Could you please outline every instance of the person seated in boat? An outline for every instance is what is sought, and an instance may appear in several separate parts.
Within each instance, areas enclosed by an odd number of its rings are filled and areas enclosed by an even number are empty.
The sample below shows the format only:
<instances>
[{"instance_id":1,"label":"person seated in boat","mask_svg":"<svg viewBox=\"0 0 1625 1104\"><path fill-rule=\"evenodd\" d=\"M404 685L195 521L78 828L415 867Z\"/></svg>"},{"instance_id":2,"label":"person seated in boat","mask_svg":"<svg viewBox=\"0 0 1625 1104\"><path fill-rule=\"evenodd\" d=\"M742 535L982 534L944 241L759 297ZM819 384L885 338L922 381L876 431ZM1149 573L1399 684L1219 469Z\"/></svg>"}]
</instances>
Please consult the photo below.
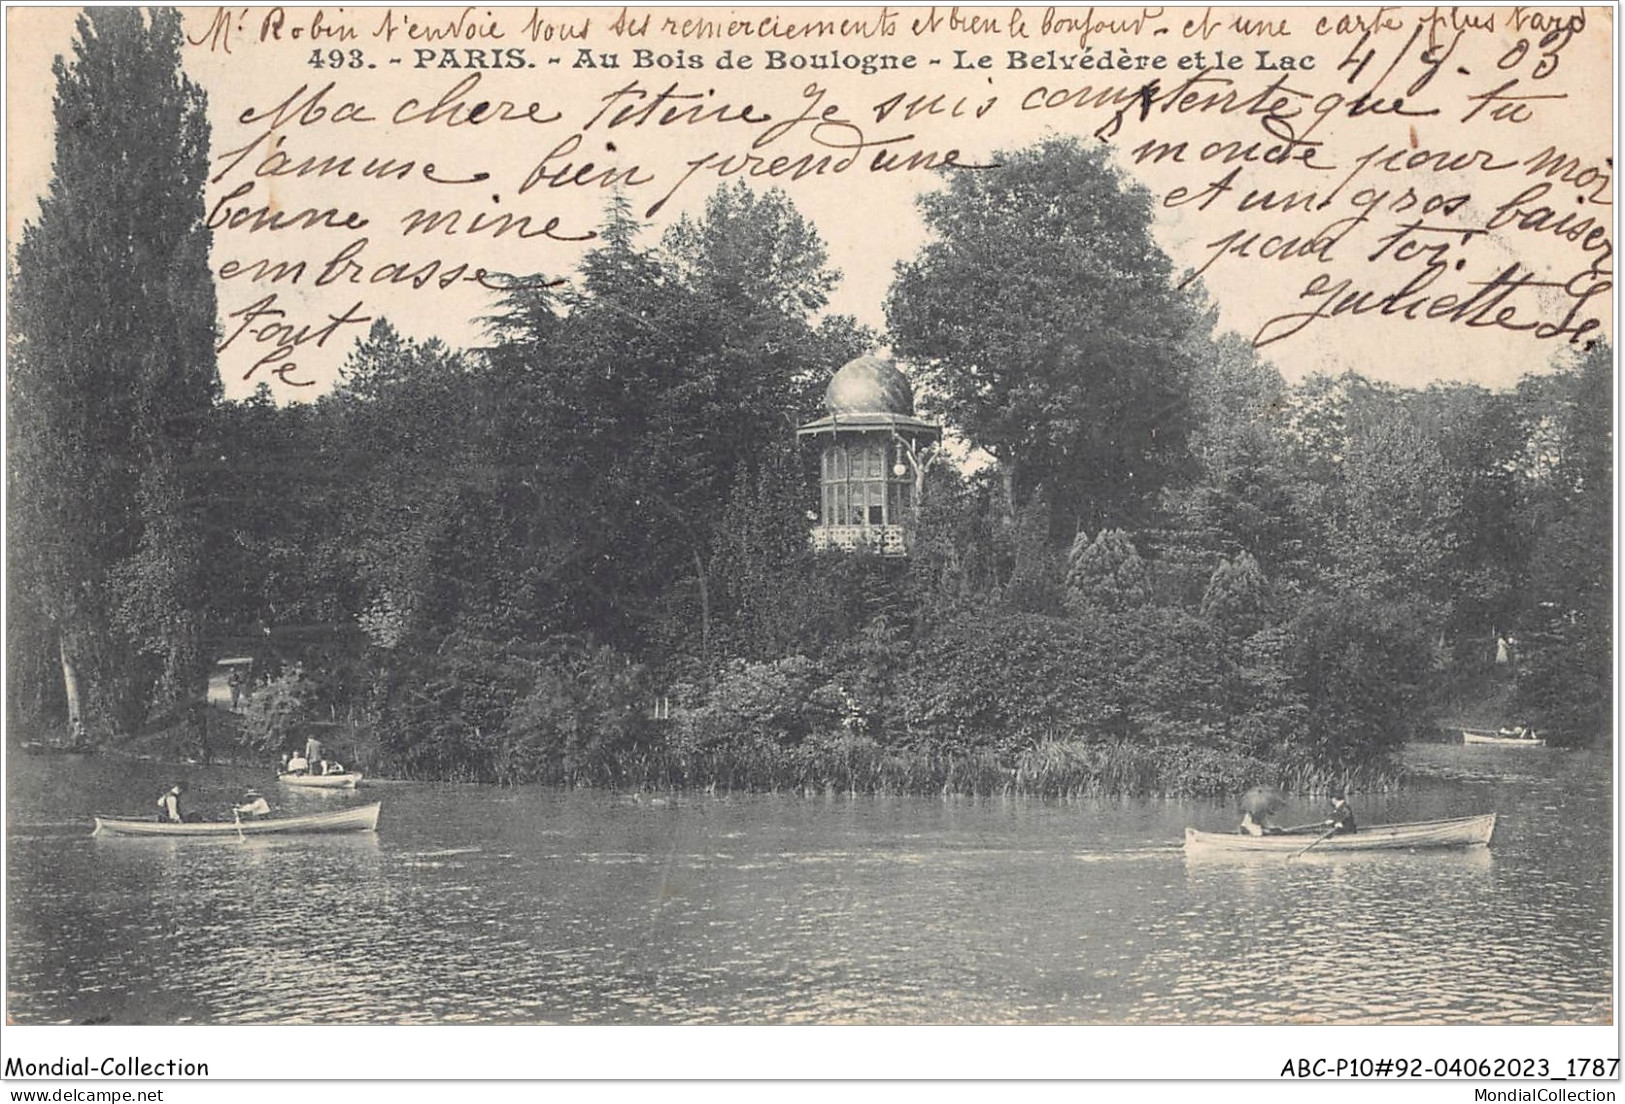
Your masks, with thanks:
<instances>
[{"instance_id":1,"label":"person seated in boat","mask_svg":"<svg viewBox=\"0 0 1625 1104\"><path fill-rule=\"evenodd\" d=\"M1283 833L1283 829L1270 823L1267 814L1259 813L1256 817L1251 810L1245 811L1238 831L1242 834L1252 836L1274 835Z\"/></svg>"},{"instance_id":2,"label":"person seated in boat","mask_svg":"<svg viewBox=\"0 0 1625 1104\"><path fill-rule=\"evenodd\" d=\"M1332 814L1324 823L1325 827L1329 828L1332 834L1351 834L1357 831L1354 815L1346 800L1346 796L1340 792L1335 792L1331 795L1332 807Z\"/></svg>"},{"instance_id":3,"label":"person seated in boat","mask_svg":"<svg viewBox=\"0 0 1625 1104\"><path fill-rule=\"evenodd\" d=\"M309 772L309 763L302 753L296 750L290 755L284 769L284 773L293 774L304 774Z\"/></svg>"},{"instance_id":4,"label":"person seated in boat","mask_svg":"<svg viewBox=\"0 0 1625 1104\"><path fill-rule=\"evenodd\" d=\"M157 804L160 811L158 819L165 822L181 823L188 819L183 808L183 798L189 787L186 781L178 781L158 799Z\"/></svg>"},{"instance_id":5,"label":"person seated in boat","mask_svg":"<svg viewBox=\"0 0 1625 1104\"><path fill-rule=\"evenodd\" d=\"M347 772L343 764L334 760L324 760L321 765L321 773L325 775L341 775Z\"/></svg>"},{"instance_id":6,"label":"person seated in boat","mask_svg":"<svg viewBox=\"0 0 1625 1104\"><path fill-rule=\"evenodd\" d=\"M270 807L264 796L253 790L247 790L242 796L237 804L233 808L234 815L255 817L269 815Z\"/></svg>"}]
</instances>

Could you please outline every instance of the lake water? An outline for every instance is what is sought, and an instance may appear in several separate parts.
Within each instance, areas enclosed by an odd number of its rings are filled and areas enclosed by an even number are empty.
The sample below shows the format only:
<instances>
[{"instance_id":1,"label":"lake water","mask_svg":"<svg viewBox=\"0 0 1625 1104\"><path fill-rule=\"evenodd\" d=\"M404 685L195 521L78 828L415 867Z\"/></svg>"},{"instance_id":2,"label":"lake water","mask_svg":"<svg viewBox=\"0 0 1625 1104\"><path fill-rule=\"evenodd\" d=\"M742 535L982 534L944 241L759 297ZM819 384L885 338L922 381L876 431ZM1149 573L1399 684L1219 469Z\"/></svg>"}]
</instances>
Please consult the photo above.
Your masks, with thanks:
<instances>
[{"instance_id":1,"label":"lake water","mask_svg":"<svg viewBox=\"0 0 1625 1104\"><path fill-rule=\"evenodd\" d=\"M1432 1023L1612 1023L1612 770L1604 756L1549 750L1416 746L1408 754L1432 776L1394 795L1353 796L1362 824L1497 811L1502 816L1489 851L1188 861L1178 847L1185 827L1233 828L1229 808L1209 802L890 798L835 795L643 795L382 782L351 793L294 793L245 768L160 765L105 757L8 757L8 1009L15 1023L1129 1024ZM202 812L221 812L244 785L265 788L279 814L383 800L377 835L199 840L91 839L92 813L149 813L159 792L184 775ZM1324 805L1305 798L1281 814L1286 823L1323 816Z\"/></svg>"}]
</instances>

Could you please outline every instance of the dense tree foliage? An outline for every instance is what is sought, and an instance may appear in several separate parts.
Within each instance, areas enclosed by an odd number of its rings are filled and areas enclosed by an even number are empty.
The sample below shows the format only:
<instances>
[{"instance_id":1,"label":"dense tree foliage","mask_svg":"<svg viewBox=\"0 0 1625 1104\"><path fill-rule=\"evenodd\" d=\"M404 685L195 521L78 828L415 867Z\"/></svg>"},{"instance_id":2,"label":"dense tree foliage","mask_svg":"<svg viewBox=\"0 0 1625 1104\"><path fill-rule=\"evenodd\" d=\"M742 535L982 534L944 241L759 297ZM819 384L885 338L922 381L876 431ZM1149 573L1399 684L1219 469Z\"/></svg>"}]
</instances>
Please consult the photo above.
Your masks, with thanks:
<instances>
[{"instance_id":1,"label":"dense tree foliage","mask_svg":"<svg viewBox=\"0 0 1625 1104\"><path fill-rule=\"evenodd\" d=\"M1546 723L1574 742L1607 730L1612 716L1613 628L1613 359L1609 347L1598 345L1576 363L1553 376L1526 381L1523 391L1534 407L1527 454L1531 485L1518 519L1529 546L1524 608L1515 623L1523 667L1517 683L1518 702L1537 723Z\"/></svg>"},{"instance_id":2,"label":"dense tree foliage","mask_svg":"<svg viewBox=\"0 0 1625 1104\"><path fill-rule=\"evenodd\" d=\"M985 792L1217 794L1268 779L1304 788L1387 784L1398 745L1437 726L1527 721L1572 744L1604 740L1611 701L1611 354L1600 348L1499 393L1459 385L1412 392L1345 374L1289 382L1236 336L1210 337L1202 305L1169 290L1166 262L1150 243L1144 198L1110 171L1103 155L1059 139L1005 158L1004 171L957 176L924 206L937 238L900 271L891 306L897 344L921 360L926 396L1003 463L996 469L929 468L904 557L813 550L806 534L819 476L816 456L795 439L832 370L877 342L850 318L821 316L836 280L817 234L784 195L727 186L653 245L619 198L575 273L518 277L492 307L490 345L468 351L408 338L382 320L351 351L340 387L311 405L277 406L266 391L204 411L213 472L209 526L187 524L189 465L170 458L121 473L118 544L59 550L28 543L10 643L36 659L9 707L34 719L61 710L39 676L50 627L74 595L99 597L96 639L148 657L150 683L168 647L208 618L213 652L253 656L258 674L237 724L246 751L266 756L317 729L349 764L410 777L563 784ZM1035 301L962 299L958 279L999 270ZM1036 267L1005 251L1012 226L1042 256ZM186 426L133 427L181 447ZM24 398L49 413L39 371ZM57 358L67 337L43 336Z\"/></svg>"},{"instance_id":3,"label":"dense tree foliage","mask_svg":"<svg viewBox=\"0 0 1625 1104\"><path fill-rule=\"evenodd\" d=\"M155 692L166 703L185 703L200 688L205 558L209 556L204 494L213 465L211 409L219 390L214 357L215 300L203 206L209 137L203 92L180 73L181 17L174 11L91 7L79 18L73 58L56 62L56 149L50 188L18 242L10 301L8 404L10 584L27 649L57 649L70 720L128 731L141 722Z\"/></svg>"},{"instance_id":4,"label":"dense tree foliage","mask_svg":"<svg viewBox=\"0 0 1625 1104\"><path fill-rule=\"evenodd\" d=\"M1207 322L1196 303L1173 287L1171 264L1151 238L1152 202L1149 192L1125 179L1110 164L1110 148L1059 136L1027 149L995 154L996 169L951 175L943 189L920 196L919 209L933 238L915 259L900 265L886 308L897 351L912 362L950 422L1002 464L1017 500L1044 486L1057 535L1139 520L1162 484L1184 466L1190 418L1190 363L1183 338Z\"/></svg>"}]
</instances>

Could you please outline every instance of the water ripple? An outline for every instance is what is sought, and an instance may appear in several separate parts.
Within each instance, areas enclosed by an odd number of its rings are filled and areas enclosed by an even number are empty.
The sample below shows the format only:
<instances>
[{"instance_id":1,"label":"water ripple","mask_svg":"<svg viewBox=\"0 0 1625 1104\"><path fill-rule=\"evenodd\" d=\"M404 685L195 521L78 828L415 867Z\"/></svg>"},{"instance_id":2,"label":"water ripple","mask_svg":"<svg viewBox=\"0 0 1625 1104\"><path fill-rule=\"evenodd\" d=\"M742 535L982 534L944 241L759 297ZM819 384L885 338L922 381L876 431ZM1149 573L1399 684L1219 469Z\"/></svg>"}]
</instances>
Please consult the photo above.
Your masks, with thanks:
<instances>
[{"instance_id":1,"label":"water ripple","mask_svg":"<svg viewBox=\"0 0 1625 1104\"><path fill-rule=\"evenodd\" d=\"M129 779L95 776L96 764L28 766L64 774L22 783L14 792L8 887L11 1014L21 1023L558 1023L562 1024L1501 1023L1612 1022L1612 823L1608 772L1567 756L1519 766L1515 777L1463 761L1468 780L1361 806L1368 821L1416 819L1494 808L1504 814L1492 852L1368 856L1308 854L1293 863L1188 862L1176 844L1188 822L1215 828L1230 810L1196 804L691 797L658 806L599 793L391 785L383 829L375 838L97 841L86 838L89 808L122 806ZM193 782L206 797L249 781L222 768ZM86 804L86 820L66 823L34 793Z\"/></svg>"}]
</instances>

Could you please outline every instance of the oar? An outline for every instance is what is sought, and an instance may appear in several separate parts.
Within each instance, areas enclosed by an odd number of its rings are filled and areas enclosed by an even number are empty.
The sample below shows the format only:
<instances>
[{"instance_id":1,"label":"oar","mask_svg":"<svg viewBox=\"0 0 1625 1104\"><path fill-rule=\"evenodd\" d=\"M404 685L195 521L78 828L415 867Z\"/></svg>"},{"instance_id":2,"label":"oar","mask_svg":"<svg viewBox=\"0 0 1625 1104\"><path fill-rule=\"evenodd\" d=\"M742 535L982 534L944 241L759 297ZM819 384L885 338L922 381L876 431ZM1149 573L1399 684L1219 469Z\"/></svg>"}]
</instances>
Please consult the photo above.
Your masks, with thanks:
<instances>
[{"instance_id":1,"label":"oar","mask_svg":"<svg viewBox=\"0 0 1625 1104\"><path fill-rule=\"evenodd\" d=\"M240 812L234 805L234 821L240 841L245 841L245 836L241 827Z\"/></svg>"},{"instance_id":2,"label":"oar","mask_svg":"<svg viewBox=\"0 0 1625 1104\"><path fill-rule=\"evenodd\" d=\"M1312 848L1335 834L1337 830L1335 824L1332 828L1289 858L1289 862L1305 853Z\"/></svg>"}]
</instances>

